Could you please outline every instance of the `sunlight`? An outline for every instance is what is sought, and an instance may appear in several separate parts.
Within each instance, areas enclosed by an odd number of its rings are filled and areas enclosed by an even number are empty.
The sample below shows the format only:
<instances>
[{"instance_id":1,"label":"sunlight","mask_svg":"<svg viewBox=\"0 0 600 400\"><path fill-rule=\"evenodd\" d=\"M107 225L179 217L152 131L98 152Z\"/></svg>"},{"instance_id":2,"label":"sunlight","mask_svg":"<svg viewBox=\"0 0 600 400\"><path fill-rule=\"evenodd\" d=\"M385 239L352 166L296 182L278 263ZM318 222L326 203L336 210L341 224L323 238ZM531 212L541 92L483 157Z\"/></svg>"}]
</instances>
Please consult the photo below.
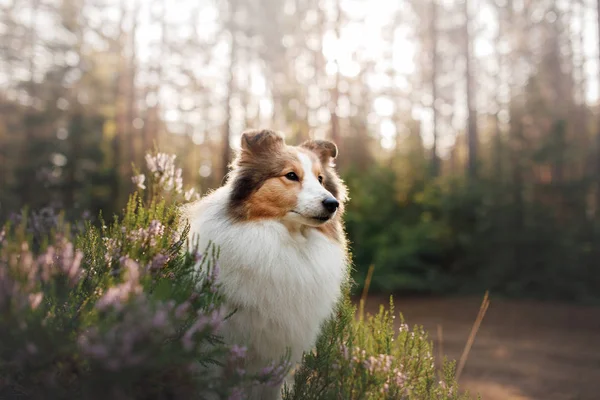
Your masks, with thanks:
<instances>
[{"instance_id":1,"label":"sunlight","mask_svg":"<svg viewBox=\"0 0 600 400\"><path fill-rule=\"evenodd\" d=\"M386 118L381 122L379 130L381 137L380 142L382 147L387 150L390 150L394 148L396 144L396 140L397 132L395 123L389 118Z\"/></svg>"}]
</instances>

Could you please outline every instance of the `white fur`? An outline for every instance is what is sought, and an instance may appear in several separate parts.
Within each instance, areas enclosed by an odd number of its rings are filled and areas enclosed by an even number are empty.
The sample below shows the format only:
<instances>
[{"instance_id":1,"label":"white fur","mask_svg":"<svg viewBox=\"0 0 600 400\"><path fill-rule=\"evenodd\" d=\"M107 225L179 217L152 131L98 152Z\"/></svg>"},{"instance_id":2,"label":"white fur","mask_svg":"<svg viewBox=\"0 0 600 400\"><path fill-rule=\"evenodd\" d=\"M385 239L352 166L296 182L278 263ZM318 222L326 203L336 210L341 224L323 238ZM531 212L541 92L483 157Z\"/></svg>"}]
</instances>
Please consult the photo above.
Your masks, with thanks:
<instances>
[{"instance_id":1,"label":"white fur","mask_svg":"<svg viewBox=\"0 0 600 400\"><path fill-rule=\"evenodd\" d=\"M341 286L346 275L346 254L343 246L315 229L293 221L268 220L245 222L234 222L226 212L230 187L224 186L208 195L188 209L187 213L191 227L190 235L198 236L200 249L205 249L210 240L220 248L220 281L230 309L239 309L226 323L222 332L227 342L247 345L249 353L249 370L258 370L284 355L288 347L291 351L292 362L301 361L302 352L311 350L323 323L332 313L341 293ZM329 193L321 186L312 172L304 175L303 192L298 203L306 212L311 211L311 202L321 206L322 199ZM267 399L280 396L279 390L266 389L255 398Z\"/></svg>"},{"instance_id":2,"label":"white fur","mask_svg":"<svg viewBox=\"0 0 600 400\"><path fill-rule=\"evenodd\" d=\"M325 199L330 198L334 198L332 194L324 188L312 171L312 162L306 154L298 153L298 156L301 162L304 171L302 183L302 188L299 194L296 206L294 210L287 213L283 220L311 226L317 226L323 224L323 222L313 219L313 217L328 215L322 204ZM333 218L335 212L330 216Z\"/></svg>"}]
</instances>

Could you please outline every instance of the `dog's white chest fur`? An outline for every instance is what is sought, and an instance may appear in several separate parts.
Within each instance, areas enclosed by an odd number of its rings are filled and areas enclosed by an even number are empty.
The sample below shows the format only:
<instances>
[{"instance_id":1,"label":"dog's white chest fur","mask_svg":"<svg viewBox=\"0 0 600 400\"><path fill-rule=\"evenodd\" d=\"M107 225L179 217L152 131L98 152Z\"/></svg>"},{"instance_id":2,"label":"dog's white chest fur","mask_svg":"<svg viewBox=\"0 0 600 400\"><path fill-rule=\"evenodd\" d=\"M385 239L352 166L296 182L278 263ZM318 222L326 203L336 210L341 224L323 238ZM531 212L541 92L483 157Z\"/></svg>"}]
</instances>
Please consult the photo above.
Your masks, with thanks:
<instances>
[{"instance_id":1,"label":"dog's white chest fur","mask_svg":"<svg viewBox=\"0 0 600 400\"><path fill-rule=\"evenodd\" d=\"M198 236L200 250L204 250L210 241L220 248L219 266L220 270L219 282L231 308L239 309L226 324L223 333L227 340L247 345L251 356L257 361L278 360L290 347L293 361L299 361L302 352L310 350L314 344L322 324L332 313L341 293L341 286L346 275L346 256L343 246L311 227L303 232L292 232L280 222L271 220L233 223L226 213L228 187L222 187L193 206L188 213L191 226L190 235Z\"/></svg>"}]
</instances>

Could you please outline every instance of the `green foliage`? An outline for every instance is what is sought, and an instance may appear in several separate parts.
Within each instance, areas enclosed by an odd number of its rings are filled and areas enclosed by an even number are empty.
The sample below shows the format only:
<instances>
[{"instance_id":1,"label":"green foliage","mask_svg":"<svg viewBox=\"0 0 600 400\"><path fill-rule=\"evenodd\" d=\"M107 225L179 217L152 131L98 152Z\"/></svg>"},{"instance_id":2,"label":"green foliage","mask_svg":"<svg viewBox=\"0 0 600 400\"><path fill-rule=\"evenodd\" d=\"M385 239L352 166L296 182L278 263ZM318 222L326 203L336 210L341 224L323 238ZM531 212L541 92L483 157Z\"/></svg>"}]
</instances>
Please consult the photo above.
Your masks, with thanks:
<instances>
[{"instance_id":1,"label":"green foliage","mask_svg":"<svg viewBox=\"0 0 600 400\"><path fill-rule=\"evenodd\" d=\"M391 291L427 293L479 293L488 289L500 295L587 301L593 300L600 280L600 274L593 268L597 244L597 222L586 214L585 194L589 188L589 182L573 182L568 185L544 184L523 187L497 178L483 178L471 183L464 179L451 176L415 181L408 189L393 185L401 179L392 168L374 165L367 171L349 173L346 177L352 196L347 213L347 229L354 251L358 282L362 283L370 265L376 265L371 287L375 291Z\"/></svg>"},{"instance_id":2,"label":"green foliage","mask_svg":"<svg viewBox=\"0 0 600 400\"><path fill-rule=\"evenodd\" d=\"M437 375L432 356L432 347L421 327L415 327L412 331L402 322L398 331L396 327L393 303L390 298L390 307L387 311L382 305L378 315L368 315L365 321L361 315L359 319L355 318L355 308L347 301L340 305L337 316L326 325L314 352L306 355L303 363L296 373L293 389L286 389L284 400L337 399L357 400L362 399L413 399L417 400L438 399L469 399L468 394L460 394L454 380L454 367L452 363L444 363L441 380Z\"/></svg>"},{"instance_id":3,"label":"green foliage","mask_svg":"<svg viewBox=\"0 0 600 400\"><path fill-rule=\"evenodd\" d=\"M235 367L244 357L244 349L222 343L216 333L226 316L221 306L223 301L216 282L218 253L213 247L200 252L183 251L187 229L181 230L176 202L184 196L172 158L153 170L150 185L153 195L144 202L142 193L132 194L122 218L115 217L113 224L96 227L88 223L80 233L73 232L59 217L49 230L29 229L40 225L36 215L21 218L18 224L6 224L0 236L0 325L6 328L0 332L0 398L103 399L111 396L134 399L190 398L210 394L222 399L256 381L271 379L270 374L252 376ZM215 363L224 368L214 370Z\"/></svg>"},{"instance_id":4,"label":"green foliage","mask_svg":"<svg viewBox=\"0 0 600 400\"><path fill-rule=\"evenodd\" d=\"M0 325L4 327L0 332L0 398L5 399L175 399L203 398L244 399L243 392L257 383L279 383L289 369L286 363L255 375L244 371L245 349L220 340L218 329L226 318L222 306L224 300L217 284L219 251L212 246L202 251L185 251L187 228L181 229L177 204L194 196L192 191L183 192L180 170L174 166L174 158L160 153L147 157L148 171L133 178L139 190L131 196L122 216L107 224L101 217L101 225L69 226L60 215L49 218L33 213L5 225L0 234ZM334 316L325 326L314 351L306 355L296 374L294 387L286 390L285 399L460 399L451 367L446 365L446 373L440 383L434 368L431 345L420 327L411 331L404 325L396 333L392 308L366 320L357 320L347 294Z\"/></svg>"}]
</instances>

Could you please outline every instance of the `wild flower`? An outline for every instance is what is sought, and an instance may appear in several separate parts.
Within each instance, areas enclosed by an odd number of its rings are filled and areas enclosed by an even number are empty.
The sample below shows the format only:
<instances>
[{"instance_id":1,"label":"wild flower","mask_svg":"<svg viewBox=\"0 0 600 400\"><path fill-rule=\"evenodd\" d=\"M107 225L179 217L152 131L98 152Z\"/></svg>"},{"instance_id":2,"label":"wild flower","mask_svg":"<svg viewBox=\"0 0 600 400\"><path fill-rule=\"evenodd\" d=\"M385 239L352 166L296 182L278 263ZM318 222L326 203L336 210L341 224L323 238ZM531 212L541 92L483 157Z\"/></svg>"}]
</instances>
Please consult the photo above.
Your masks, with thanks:
<instances>
[{"instance_id":1,"label":"wild flower","mask_svg":"<svg viewBox=\"0 0 600 400\"><path fill-rule=\"evenodd\" d=\"M222 307L217 309L213 310L207 315L203 310L199 310L195 321L191 326L184 334L181 339L183 346L187 351L191 351L196 344L193 337L197 334L202 333L216 334L221 326L223 319L223 311Z\"/></svg>"},{"instance_id":2,"label":"wild flower","mask_svg":"<svg viewBox=\"0 0 600 400\"><path fill-rule=\"evenodd\" d=\"M444 381L442 380L438 382L439 386L445 391L446 391L449 396L453 396L454 393L453 388L453 387L446 385L448 384Z\"/></svg>"},{"instance_id":3,"label":"wild flower","mask_svg":"<svg viewBox=\"0 0 600 400\"><path fill-rule=\"evenodd\" d=\"M0 372L0 392L40 387L40 398L74 397L92 387L105 391L98 398L125 393L131 388L131 376L136 377L136 398L157 398L156 387L164 387L167 393L179 393L174 399L197 398L199 394L214 392L217 398L243 399L248 387L256 383L279 386L291 368L289 362L274 362L261 371L245 371L247 349L234 343L221 343L219 333L229 310L223 306L219 285L219 263L211 251L182 254L172 250L184 244L181 230L175 228L179 212L170 202L198 198L194 190L182 191L181 170L174 165L175 157L160 153L146 158L150 174L134 176L133 183L139 188L151 187L145 194L154 196L143 200L139 194L132 195L121 222L99 228L83 223L80 232L60 228L61 219L48 210L31 214L27 221L22 221L24 214L12 216L22 225L8 225L0 231L0 327L0 343L7 343ZM449 373L438 385L430 379L435 373L429 345L421 331L410 332L406 324L400 327L384 319L355 322L353 308L344 304L339 311L342 318L332 318L325 327L315 350L304 355L304 362L296 372L294 388L283 399L312 398L357 400L361 398L438 400L461 399ZM218 377L207 373L206 366L216 360L224 360L229 372ZM158 182L158 189L176 192L182 196L169 196L155 190ZM25 236L34 238L29 242L14 232L24 227ZM70 335L64 335L66 325Z\"/></svg>"},{"instance_id":4,"label":"wild flower","mask_svg":"<svg viewBox=\"0 0 600 400\"><path fill-rule=\"evenodd\" d=\"M176 319L184 319L189 313L190 308L191 310L191 305L189 301L185 301L176 307L174 314Z\"/></svg>"},{"instance_id":5,"label":"wild flower","mask_svg":"<svg viewBox=\"0 0 600 400\"><path fill-rule=\"evenodd\" d=\"M214 263L214 265L207 271L206 282L206 286L207 286L210 293L217 293L218 289L218 279L220 272L219 264L218 263Z\"/></svg>"},{"instance_id":6,"label":"wild flower","mask_svg":"<svg viewBox=\"0 0 600 400\"><path fill-rule=\"evenodd\" d=\"M400 369L396 368L393 371L393 380L394 384L398 387L402 387L408 378L406 376Z\"/></svg>"},{"instance_id":7,"label":"wild flower","mask_svg":"<svg viewBox=\"0 0 600 400\"><path fill-rule=\"evenodd\" d=\"M182 178L182 168L175 168L175 163L176 155L168 155L164 153L158 153L154 155L147 154L145 158L148 169L153 175L155 179L157 179L159 187L166 192L174 191L181 194L183 185Z\"/></svg>"},{"instance_id":8,"label":"wild flower","mask_svg":"<svg viewBox=\"0 0 600 400\"><path fill-rule=\"evenodd\" d=\"M129 241L141 243L150 247L155 247L159 239L161 239L165 232L165 227L160 221L156 220L152 220L147 228L141 228L131 231L128 235L128 239Z\"/></svg>"},{"instance_id":9,"label":"wild flower","mask_svg":"<svg viewBox=\"0 0 600 400\"><path fill-rule=\"evenodd\" d=\"M78 283L82 275L81 264L84 255L81 250L75 250L73 243L63 240L62 240L55 251L56 262L60 267L62 273L66 275L71 285L72 286Z\"/></svg>"},{"instance_id":10,"label":"wild flower","mask_svg":"<svg viewBox=\"0 0 600 400\"><path fill-rule=\"evenodd\" d=\"M124 282L109 288L100 298L96 303L96 308L101 311L111 308L118 310L122 309L125 302L133 296L138 295L143 291L139 281L140 277L140 268L138 263L126 256L123 256L120 261L121 265L125 271L125 280Z\"/></svg>"},{"instance_id":11,"label":"wild flower","mask_svg":"<svg viewBox=\"0 0 600 400\"><path fill-rule=\"evenodd\" d=\"M150 154L146 154L145 158L147 166L151 173L156 174L155 176L166 173L167 171L175 168L174 163L176 156L174 155L169 155L165 153L160 153L160 152L154 155Z\"/></svg>"},{"instance_id":12,"label":"wild flower","mask_svg":"<svg viewBox=\"0 0 600 400\"><path fill-rule=\"evenodd\" d=\"M105 237L102 239L106 249L104 257L105 261L107 264L118 257L122 245L120 241L115 238Z\"/></svg>"},{"instance_id":13,"label":"wild flower","mask_svg":"<svg viewBox=\"0 0 600 400\"><path fill-rule=\"evenodd\" d=\"M187 202L200 200L200 195L198 194L194 188L190 188L190 189L184 192L184 200Z\"/></svg>"},{"instance_id":14,"label":"wild flower","mask_svg":"<svg viewBox=\"0 0 600 400\"><path fill-rule=\"evenodd\" d=\"M147 270L153 273L159 271L164 268L169 260L169 256L162 253L159 253L152 258L151 262L147 265Z\"/></svg>"},{"instance_id":15,"label":"wild flower","mask_svg":"<svg viewBox=\"0 0 600 400\"><path fill-rule=\"evenodd\" d=\"M370 356L365 360L363 361L363 365L368 372L372 374L381 373L385 374L389 373L392 365L393 359L391 355L384 354L380 354L376 357L374 356Z\"/></svg>"},{"instance_id":16,"label":"wild flower","mask_svg":"<svg viewBox=\"0 0 600 400\"><path fill-rule=\"evenodd\" d=\"M44 295L40 292L35 293L29 294L29 303L32 310L35 310L40 304Z\"/></svg>"},{"instance_id":17,"label":"wild flower","mask_svg":"<svg viewBox=\"0 0 600 400\"><path fill-rule=\"evenodd\" d=\"M242 346L234 345L230 347L230 356L233 360L242 359L246 356L247 351L246 347Z\"/></svg>"},{"instance_id":18,"label":"wild flower","mask_svg":"<svg viewBox=\"0 0 600 400\"><path fill-rule=\"evenodd\" d=\"M123 308L123 303L129 299L133 295L141 293L141 286L135 284L130 282L126 282L109 288L106 292L96 303L96 308L102 311L112 307L119 310Z\"/></svg>"},{"instance_id":19,"label":"wild flower","mask_svg":"<svg viewBox=\"0 0 600 400\"><path fill-rule=\"evenodd\" d=\"M153 320L152 318L152 323L154 327L161 328L165 326L168 322L168 314L166 310L164 309L159 309L154 316Z\"/></svg>"},{"instance_id":20,"label":"wild flower","mask_svg":"<svg viewBox=\"0 0 600 400\"><path fill-rule=\"evenodd\" d=\"M146 177L144 174L140 174L132 177L132 181L136 186L138 189L142 190L146 189L146 186L144 184Z\"/></svg>"},{"instance_id":21,"label":"wild flower","mask_svg":"<svg viewBox=\"0 0 600 400\"><path fill-rule=\"evenodd\" d=\"M227 398L229 400L242 400L246 398L246 396L242 388L233 388Z\"/></svg>"},{"instance_id":22,"label":"wild flower","mask_svg":"<svg viewBox=\"0 0 600 400\"><path fill-rule=\"evenodd\" d=\"M273 362L269 365L261 370L259 374L259 381L269 386L275 387L280 385L283 381L287 375L291 367L291 363L287 360L277 363Z\"/></svg>"}]
</instances>

